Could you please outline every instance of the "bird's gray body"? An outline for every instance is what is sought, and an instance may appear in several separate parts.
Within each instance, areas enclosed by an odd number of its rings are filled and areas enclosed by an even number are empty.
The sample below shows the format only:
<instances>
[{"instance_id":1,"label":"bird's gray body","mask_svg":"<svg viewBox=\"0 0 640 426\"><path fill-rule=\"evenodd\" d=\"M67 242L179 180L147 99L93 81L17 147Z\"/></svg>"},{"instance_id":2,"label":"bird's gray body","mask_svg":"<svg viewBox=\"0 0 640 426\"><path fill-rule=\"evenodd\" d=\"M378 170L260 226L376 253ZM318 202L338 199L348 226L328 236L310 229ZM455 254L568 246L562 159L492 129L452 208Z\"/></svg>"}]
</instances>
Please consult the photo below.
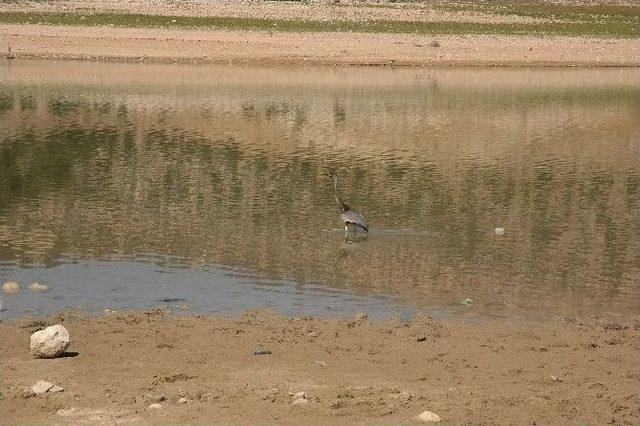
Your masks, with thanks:
<instances>
[{"instance_id":1,"label":"bird's gray body","mask_svg":"<svg viewBox=\"0 0 640 426\"><path fill-rule=\"evenodd\" d=\"M341 218L346 225L352 225L357 227L361 229L366 232L368 232L368 228L365 220L361 214L355 210L349 209L349 210L341 212Z\"/></svg>"}]
</instances>

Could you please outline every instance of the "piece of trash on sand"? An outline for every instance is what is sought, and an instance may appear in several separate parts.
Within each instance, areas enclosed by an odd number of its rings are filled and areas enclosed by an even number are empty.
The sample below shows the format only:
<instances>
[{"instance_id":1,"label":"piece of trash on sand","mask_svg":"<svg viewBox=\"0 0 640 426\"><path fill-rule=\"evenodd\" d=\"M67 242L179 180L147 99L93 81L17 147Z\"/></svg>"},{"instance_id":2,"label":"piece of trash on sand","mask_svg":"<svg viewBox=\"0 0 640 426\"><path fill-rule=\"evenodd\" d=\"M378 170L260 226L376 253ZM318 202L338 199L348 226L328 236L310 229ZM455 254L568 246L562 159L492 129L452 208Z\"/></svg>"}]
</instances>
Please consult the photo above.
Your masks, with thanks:
<instances>
[{"instance_id":1,"label":"piece of trash on sand","mask_svg":"<svg viewBox=\"0 0 640 426\"><path fill-rule=\"evenodd\" d=\"M468 297L461 302L462 305L466 306L470 306L474 303L473 299L472 299Z\"/></svg>"}]
</instances>

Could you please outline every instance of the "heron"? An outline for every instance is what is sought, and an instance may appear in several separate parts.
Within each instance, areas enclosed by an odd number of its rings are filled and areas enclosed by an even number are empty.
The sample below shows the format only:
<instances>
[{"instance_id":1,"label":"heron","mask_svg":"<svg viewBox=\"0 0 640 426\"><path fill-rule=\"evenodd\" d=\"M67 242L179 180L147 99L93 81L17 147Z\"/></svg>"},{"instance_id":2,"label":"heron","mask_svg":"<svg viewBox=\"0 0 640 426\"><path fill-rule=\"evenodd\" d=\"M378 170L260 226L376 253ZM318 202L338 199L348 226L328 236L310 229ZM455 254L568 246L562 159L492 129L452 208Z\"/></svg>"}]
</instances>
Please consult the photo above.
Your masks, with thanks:
<instances>
[{"instance_id":1,"label":"heron","mask_svg":"<svg viewBox=\"0 0 640 426\"><path fill-rule=\"evenodd\" d=\"M333 179L334 183L334 197L341 214L341 218L345 225L345 233L348 234L352 230L356 233L359 228L366 234L368 233L369 229L363 216L340 198L338 190L338 177L333 173L326 173L325 175Z\"/></svg>"}]
</instances>

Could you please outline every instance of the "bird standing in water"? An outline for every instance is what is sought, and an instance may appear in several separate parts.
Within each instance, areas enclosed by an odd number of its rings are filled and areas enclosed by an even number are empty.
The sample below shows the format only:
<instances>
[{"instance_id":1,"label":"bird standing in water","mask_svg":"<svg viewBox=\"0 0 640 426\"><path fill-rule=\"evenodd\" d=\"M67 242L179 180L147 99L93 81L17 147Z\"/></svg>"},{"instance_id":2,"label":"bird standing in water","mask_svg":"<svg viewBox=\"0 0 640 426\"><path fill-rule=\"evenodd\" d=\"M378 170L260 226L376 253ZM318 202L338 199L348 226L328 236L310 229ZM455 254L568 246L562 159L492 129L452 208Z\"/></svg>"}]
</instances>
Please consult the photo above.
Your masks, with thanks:
<instances>
[{"instance_id":1,"label":"bird standing in water","mask_svg":"<svg viewBox=\"0 0 640 426\"><path fill-rule=\"evenodd\" d=\"M355 234L359 228L361 230L366 234L369 232L368 227L365 220L362 215L339 197L338 186L338 176L332 173L327 173L326 175L332 178L334 182L334 195L337 206L340 209L341 217L345 225L345 232L347 235L351 231Z\"/></svg>"}]
</instances>

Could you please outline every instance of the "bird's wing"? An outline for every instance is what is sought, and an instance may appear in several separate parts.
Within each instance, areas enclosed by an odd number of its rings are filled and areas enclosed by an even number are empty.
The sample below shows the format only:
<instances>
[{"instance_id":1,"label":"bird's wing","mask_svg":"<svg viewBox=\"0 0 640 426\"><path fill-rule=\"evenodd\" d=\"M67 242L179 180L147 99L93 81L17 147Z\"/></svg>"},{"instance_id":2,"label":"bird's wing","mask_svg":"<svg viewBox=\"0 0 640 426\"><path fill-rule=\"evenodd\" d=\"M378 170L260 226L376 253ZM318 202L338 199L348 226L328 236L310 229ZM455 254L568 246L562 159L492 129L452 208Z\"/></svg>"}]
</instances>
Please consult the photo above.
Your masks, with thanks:
<instances>
[{"instance_id":1,"label":"bird's wing","mask_svg":"<svg viewBox=\"0 0 640 426\"><path fill-rule=\"evenodd\" d=\"M346 223L352 223L364 229L364 230L368 230L366 222L362 215L358 212L354 210L351 210L341 213L342 220Z\"/></svg>"}]
</instances>

